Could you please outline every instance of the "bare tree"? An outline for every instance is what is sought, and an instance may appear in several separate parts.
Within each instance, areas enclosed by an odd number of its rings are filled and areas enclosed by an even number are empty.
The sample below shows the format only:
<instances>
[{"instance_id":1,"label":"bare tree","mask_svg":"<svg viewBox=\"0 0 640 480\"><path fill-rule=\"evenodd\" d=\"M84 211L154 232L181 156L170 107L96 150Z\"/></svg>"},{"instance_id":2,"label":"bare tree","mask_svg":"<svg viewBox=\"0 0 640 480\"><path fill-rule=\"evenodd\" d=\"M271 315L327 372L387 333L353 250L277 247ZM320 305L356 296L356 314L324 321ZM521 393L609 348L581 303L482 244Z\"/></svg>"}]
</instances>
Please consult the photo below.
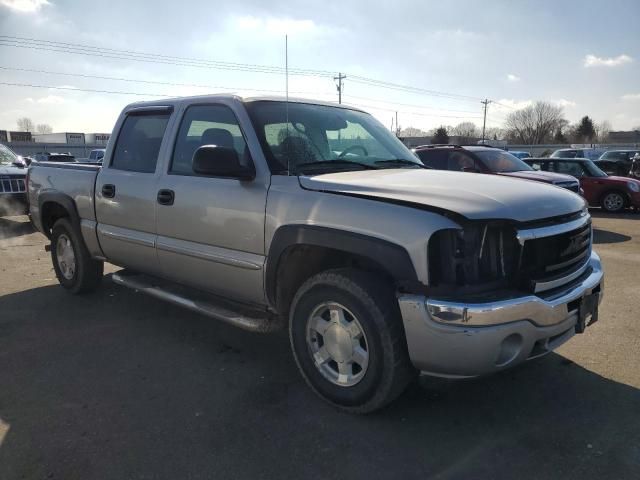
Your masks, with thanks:
<instances>
[{"instance_id":1,"label":"bare tree","mask_svg":"<svg viewBox=\"0 0 640 480\"><path fill-rule=\"evenodd\" d=\"M478 130L476 126L473 122L462 122L456 126L451 129L450 134L454 136L462 137L464 140L469 141L475 139L478 135Z\"/></svg>"},{"instance_id":2,"label":"bare tree","mask_svg":"<svg viewBox=\"0 0 640 480\"><path fill-rule=\"evenodd\" d=\"M52 133L53 129L52 128L49 124L39 124L37 125L36 126L36 132L40 134L45 134Z\"/></svg>"},{"instance_id":3,"label":"bare tree","mask_svg":"<svg viewBox=\"0 0 640 480\"><path fill-rule=\"evenodd\" d=\"M34 124L32 120L30 118L26 117L22 117L17 120L18 130L20 131L29 132L33 132L34 130Z\"/></svg>"},{"instance_id":4,"label":"bare tree","mask_svg":"<svg viewBox=\"0 0 640 480\"><path fill-rule=\"evenodd\" d=\"M596 135L595 134L595 138L596 142L601 143L605 143L608 141L609 133L612 128L610 122L605 120L598 123L594 126Z\"/></svg>"},{"instance_id":5,"label":"bare tree","mask_svg":"<svg viewBox=\"0 0 640 480\"><path fill-rule=\"evenodd\" d=\"M399 136L402 137L417 137L426 136L429 134L428 133L418 128L412 127L407 127L405 128L399 132Z\"/></svg>"},{"instance_id":6,"label":"bare tree","mask_svg":"<svg viewBox=\"0 0 640 480\"><path fill-rule=\"evenodd\" d=\"M505 125L509 137L524 144L540 144L551 139L558 129L563 123L563 108L546 102L539 101L530 106L512 113L508 115Z\"/></svg>"}]
</instances>

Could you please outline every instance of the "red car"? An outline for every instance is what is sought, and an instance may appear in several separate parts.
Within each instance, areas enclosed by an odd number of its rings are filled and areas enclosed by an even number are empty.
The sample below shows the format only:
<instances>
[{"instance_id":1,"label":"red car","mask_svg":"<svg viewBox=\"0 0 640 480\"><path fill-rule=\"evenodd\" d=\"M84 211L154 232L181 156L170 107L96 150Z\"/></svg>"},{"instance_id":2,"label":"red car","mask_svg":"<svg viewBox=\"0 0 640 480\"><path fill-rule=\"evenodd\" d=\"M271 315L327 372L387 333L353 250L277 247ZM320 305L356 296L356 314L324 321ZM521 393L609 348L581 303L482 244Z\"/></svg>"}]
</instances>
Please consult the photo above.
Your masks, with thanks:
<instances>
[{"instance_id":1,"label":"red car","mask_svg":"<svg viewBox=\"0 0 640 480\"><path fill-rule=\"evenodd\" d=\"M635 179L608 175L604 172L591 160L578 158L533 158L524 160L536 170L569 174L579 179L581 186L584 191L584 196L590 206L600 206L608 212L619 212L628 207L640 209L640 181Z\"/></svg>"},{"instance_id":2,"label":"red car","mask_svg":"<svg viewBox=\"0 0 640 480\"><path fill-rule=\"evenodd\" d=\"M471 172L502 175L521 179L538 181L566 188L576 193L581 193L578 180L572 176L543 171L536 171L519 158L501 149L482 145L474 146L442 145L426 145L412 149L426 167L435 169Z\"/></svg>"}]
</instances>

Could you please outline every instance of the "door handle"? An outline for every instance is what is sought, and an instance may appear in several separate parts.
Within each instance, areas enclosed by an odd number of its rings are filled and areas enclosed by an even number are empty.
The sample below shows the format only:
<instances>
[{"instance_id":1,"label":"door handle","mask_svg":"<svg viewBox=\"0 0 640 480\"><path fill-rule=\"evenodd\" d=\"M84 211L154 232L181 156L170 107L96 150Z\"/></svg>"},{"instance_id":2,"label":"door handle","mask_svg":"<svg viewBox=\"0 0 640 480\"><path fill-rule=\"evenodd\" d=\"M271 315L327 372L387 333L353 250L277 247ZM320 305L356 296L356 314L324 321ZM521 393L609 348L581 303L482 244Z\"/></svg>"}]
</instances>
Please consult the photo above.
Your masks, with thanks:
<instances>
[{"instance_id":1,"label":"door handle","mask_svg":"<svg viewBox=\"0 0 640 480\"><path fill-rule=\"evenodd\" d=\"M115 197L116 189L115 185L111 184L104 184L102 187L102 195L107 198L113 198Z\"/></svg>"},{"instance_id":2,"label":"door handle","mask_svg":"<svg viewBox=\"0 0 640 480\"><path fill-rule=\"evenodd\" d=\"M166 189L162 189L158 191L157 198L157 202L162 205L166 205L168 206L173 205L175 198L175 194L173 190Z\"/></svg>"}]
</instances>

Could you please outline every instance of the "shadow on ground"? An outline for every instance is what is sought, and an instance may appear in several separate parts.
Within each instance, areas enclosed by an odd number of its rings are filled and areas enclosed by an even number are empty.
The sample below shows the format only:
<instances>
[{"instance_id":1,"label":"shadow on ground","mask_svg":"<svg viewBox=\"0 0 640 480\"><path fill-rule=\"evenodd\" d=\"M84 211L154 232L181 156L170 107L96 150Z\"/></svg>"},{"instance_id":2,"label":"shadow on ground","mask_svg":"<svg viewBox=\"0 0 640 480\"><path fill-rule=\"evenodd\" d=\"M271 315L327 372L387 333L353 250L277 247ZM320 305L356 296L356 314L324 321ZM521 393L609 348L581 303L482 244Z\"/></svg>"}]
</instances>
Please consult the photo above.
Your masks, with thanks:
<instances>
[{"instance_id":1,"label":"shadow on ground","mask_svg":"<svg viewBox=\"0 0 640 480\"><path fill-rule=\"evenodd\" d=\"M605 244L620 243L628 241L632 239L630 236L602 229L594 228L593 231L593 244Z\"/></svg>"},{"instance_id":2,"label":"shadow on ground","mask_svg":"<svg viewBox=\"0 0 640 480\"><path fill-rule=\"evenodd\" d=\"M364 417L342 414L315 398L296 372L285 332L267 335L247 333L116 286L107 280L96 294L72 298L58 286L44 287L0 297L0 420L9 426L0 448L0 478L6 479L241 478L493 478L559 478L568 479L633 478L640 470L640 390L609 380L554 354L511 371L483 379L455 381L422 378L395 403L380 413Z\"/></svg>"},{"instance_id":3,"label":"shadow on ground","mask_svg":"<svg viewBox=\"0 0 640 480\"><path fill-rule=\"evenodd\" d=\"M5 239L9 239L26 235L33 233L35 230L30 222L19 221L9 218L0 218L0 240Z\"/></svg>"}]
</instances>

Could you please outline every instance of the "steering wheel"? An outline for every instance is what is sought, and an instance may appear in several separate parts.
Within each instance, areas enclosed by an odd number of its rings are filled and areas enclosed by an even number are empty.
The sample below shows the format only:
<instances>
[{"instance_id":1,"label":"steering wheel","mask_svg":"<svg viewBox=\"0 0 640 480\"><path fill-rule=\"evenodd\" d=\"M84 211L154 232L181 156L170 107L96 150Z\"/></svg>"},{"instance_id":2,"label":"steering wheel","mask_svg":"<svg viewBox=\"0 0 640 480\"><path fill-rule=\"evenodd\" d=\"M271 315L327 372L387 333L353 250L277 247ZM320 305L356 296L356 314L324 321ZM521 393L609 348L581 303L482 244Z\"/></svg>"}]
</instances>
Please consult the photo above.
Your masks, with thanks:
<instances>
[{"instance_id":1,"label":"steering wheel","mask_svg":"<svg viewBox=\"0 0 640 480\"><path fill-rule=\"evenodd\" d=\"M348 153L353 150L360 150L363 152L364 156L368 156L368 152L364 146L358 145L353 145L348 147L344 150L338 155L338 158L344 158L344 156Z\"/></svg>"}]
</instances>

